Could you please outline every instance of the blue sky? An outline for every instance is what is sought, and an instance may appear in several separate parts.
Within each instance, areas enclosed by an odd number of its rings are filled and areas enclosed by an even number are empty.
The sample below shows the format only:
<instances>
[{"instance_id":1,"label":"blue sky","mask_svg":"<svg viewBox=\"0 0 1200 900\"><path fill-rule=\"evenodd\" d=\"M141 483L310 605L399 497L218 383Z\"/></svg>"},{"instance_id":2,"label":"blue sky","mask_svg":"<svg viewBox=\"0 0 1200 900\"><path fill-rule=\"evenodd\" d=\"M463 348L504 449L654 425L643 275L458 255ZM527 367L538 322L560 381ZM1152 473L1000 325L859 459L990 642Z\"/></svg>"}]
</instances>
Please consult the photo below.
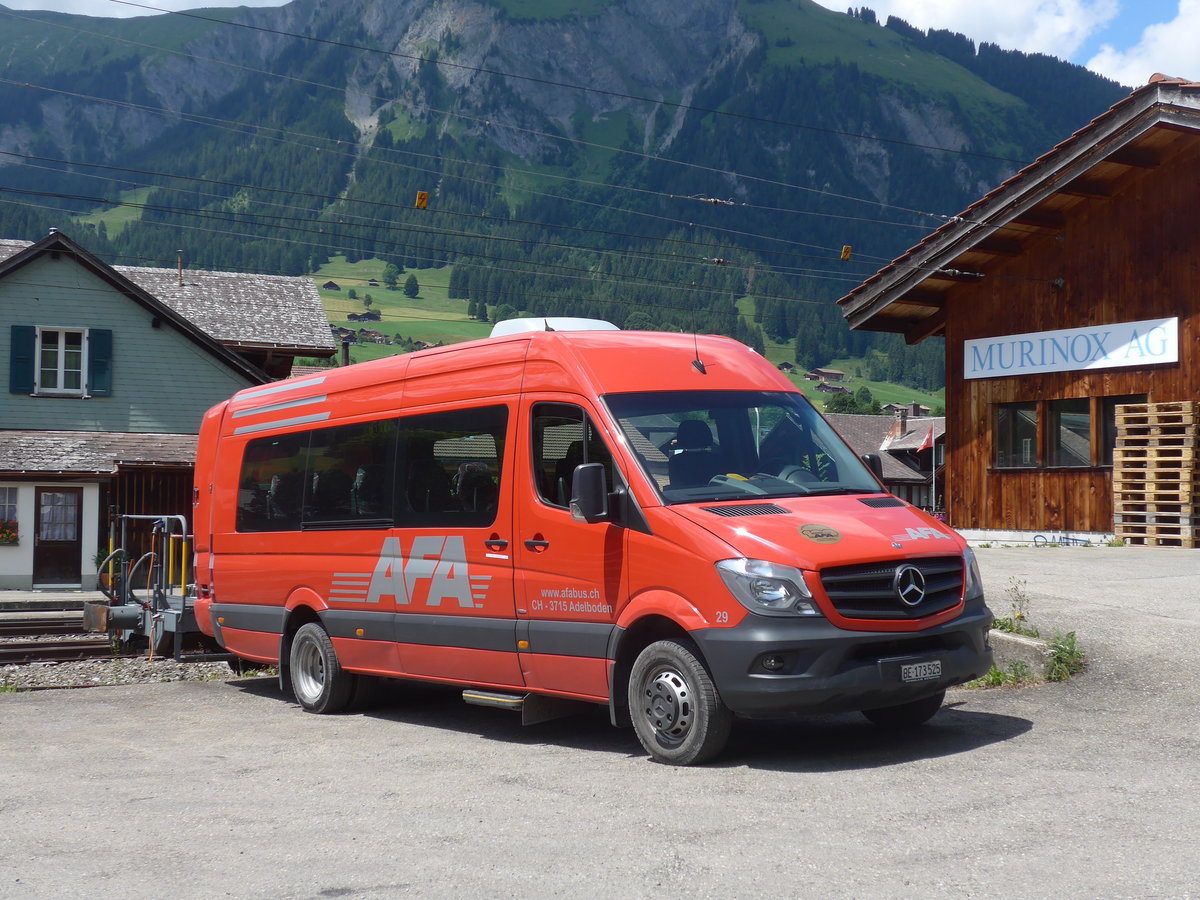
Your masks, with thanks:
<instances>
[{"instance_id":1,"label":"blue sky","mask_svg":"<svg viewBox=\"0 0 1200 900\"><path fill-rule=\"evenodd\" d=\"M816 0L822 5L843 13L849 6L868 6L883 20L893 14L920 28L946 28L966 34L977 42L989 41L1005 48L1047 53L1077 63L1131 87L1144 84L1155 71L1200 81L1200 0L951 0ZM152 15L152 11L112 0L0 0L11 9L44 9L100 16ZM281 0L137 0L150 7L175 10L198 7L278 6Z\"/></svg>"}]
</instances>

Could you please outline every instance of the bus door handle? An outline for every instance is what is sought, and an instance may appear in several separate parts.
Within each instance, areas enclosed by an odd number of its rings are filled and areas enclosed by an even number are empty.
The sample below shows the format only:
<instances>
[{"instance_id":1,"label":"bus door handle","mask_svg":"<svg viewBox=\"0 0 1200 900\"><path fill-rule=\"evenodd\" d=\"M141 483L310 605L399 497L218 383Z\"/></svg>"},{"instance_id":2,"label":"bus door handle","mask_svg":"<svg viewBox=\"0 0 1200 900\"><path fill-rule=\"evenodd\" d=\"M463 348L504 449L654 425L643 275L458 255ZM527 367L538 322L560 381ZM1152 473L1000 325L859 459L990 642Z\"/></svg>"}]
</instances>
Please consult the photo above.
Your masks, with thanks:
<instances>
[{"instance_id":1,"label":"bus door handle","mask_svg":"<svg viewBox=\"0 0 1200 900\"><path fill-rule=\"evenodd\" d=\"M530 550L534 552L542 552L549 548L550 544L548 540L544 540L539 537L534 539L526 539L524 542L525 546Z\"/></svg>"},{"instance_id":2,"label":"bus door handle","mask_svg":"<svg viewBox=\"0 0 1200 900\"><path fill-rule=\"evenodd\" d=\"M497 536L493 536L485 540L485 545L488 550L492 552L500 552L504 550L508 547L508 541Z\"/></svg>"}]
</instances>

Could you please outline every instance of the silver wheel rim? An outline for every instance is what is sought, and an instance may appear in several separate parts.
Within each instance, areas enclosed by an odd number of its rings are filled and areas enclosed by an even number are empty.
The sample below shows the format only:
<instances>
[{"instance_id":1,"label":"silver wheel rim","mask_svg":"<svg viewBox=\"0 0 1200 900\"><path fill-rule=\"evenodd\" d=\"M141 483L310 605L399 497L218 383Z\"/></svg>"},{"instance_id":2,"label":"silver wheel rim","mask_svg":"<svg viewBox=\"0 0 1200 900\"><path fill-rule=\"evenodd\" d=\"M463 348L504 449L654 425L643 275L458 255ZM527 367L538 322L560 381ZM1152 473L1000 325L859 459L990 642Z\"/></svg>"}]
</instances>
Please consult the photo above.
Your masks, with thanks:
<instances>
[{"instance_id":1,"label":"silver wheel rim","mask_svg":"<svg viewBox=\"0 0 1200 900\"><path fill-rule=\"evenodd\" d=\"M671 667L661 666L654 669L645 680L642 695L643 716L661 742L669 744L679 744L685 740L693 726L695 709L689 684L681 674Z\"/></svg>"},{"instance_id":2,"label":"silver wheel rim","mask_svg":"<svg viewBox=\"0 0 1200 900\"><path fill-rule=\"evenodd\" d=\"M325 681L325 668L323 656L315 641L304 637L298 645L294 657L292 678L298 693L307 703L315 702L321 695Z\"/></svg>"}]
</instances>

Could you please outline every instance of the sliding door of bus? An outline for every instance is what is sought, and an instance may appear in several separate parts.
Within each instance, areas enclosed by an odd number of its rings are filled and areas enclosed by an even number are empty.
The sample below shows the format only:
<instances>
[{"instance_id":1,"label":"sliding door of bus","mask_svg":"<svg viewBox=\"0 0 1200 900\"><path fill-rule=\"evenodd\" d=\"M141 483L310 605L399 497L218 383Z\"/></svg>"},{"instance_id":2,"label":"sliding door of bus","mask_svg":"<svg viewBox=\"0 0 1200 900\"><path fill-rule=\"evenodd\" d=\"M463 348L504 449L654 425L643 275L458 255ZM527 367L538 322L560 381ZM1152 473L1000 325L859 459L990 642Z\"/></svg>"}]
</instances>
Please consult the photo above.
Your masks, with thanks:
<instances>
[{"instance_id":1,"label":"sliding door of bus","mask_svg":"<svg viewBox=\"0 0 1200 900\"><path fill-rule=\"evenodd\" d=\"M600 698L607 697L607 648L622 588L624 528L607 524L589 524L573 521L568 506L574 467L587 462L605 463L610 486L619 477L607 444L586 410L573 400L548 394L527 399L522 408L523 421L518 455L522 472L531 471L533 479L516 483L517 526L514 553L517 567L518 635L523 641L521 661L528 686Z\"/></svg>"},{"instance_id":2,"label":"sliding door of bus","mask_svg":"<svg viewBox=\"0 0 1200 900\"><path fill-rule=\"evenodd\" d=\"M396 599L395 635L402 667L407 674L482 685L521 686L522 680L516 652L512 551L512 473L508 434L512 418L510 406L495 403L403 416L399 421L397 449L397 528L390 533L376 571L389 580Z\"/></svg>"}]
</instances>

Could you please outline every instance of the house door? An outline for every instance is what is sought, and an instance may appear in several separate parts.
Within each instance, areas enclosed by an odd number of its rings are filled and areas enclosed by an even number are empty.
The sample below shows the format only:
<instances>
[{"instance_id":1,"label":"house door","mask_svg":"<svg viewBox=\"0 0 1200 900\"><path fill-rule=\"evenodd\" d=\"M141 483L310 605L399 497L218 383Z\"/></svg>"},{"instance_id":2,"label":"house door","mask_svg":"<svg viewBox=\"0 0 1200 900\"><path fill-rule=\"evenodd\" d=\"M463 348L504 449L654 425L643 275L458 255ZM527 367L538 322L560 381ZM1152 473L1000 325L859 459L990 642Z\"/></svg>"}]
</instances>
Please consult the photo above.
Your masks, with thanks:
<instances>
[{"instance_id":1,"label":"house door","mask_svg":"<svg viewBox=\"0 0 1200 900\"><path fill-rule=\"evenodd\" d=\"M46 488L38 487L36 491L35 509L36 513L33 562L33 582L35 586L79 586L81 582L82 537L81 533L82 487Z\"/></svg>"}]
</instances>

